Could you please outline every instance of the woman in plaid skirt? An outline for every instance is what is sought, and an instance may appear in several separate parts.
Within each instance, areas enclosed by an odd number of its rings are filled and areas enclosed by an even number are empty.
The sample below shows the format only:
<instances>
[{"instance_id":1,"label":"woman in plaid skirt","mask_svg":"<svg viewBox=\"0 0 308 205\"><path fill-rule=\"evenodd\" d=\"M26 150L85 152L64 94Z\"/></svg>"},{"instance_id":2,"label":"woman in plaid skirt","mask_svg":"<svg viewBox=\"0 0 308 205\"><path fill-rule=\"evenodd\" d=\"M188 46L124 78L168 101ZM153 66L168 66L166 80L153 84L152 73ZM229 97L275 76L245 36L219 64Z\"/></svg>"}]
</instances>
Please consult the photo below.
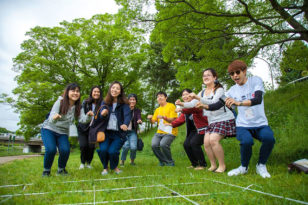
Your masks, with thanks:
<instances>
[{"instance_id":1,"label":"woman in plaid skirt","mask_svg":"<svg viewBox=\"0 0 308 205\"><path fill-rule=\"evenodd\" d=\"M209 126L205 132L204 141L204 147L210 161L211 166L208 170L218 173L222 173L226 170L226 166L224 160L224 152L223 148L220 143L220 140L227 137L235 136L235 119L234 115L230 109L226 107L221 99L224 95L224 90L221 84L217 80L218 76L215 70L211 68L209 68L203 71L203 82L207 87L197 95L194 93L189 94L194 100L189 103L183 103L184 107L194 107L205 109L204 113L208 118ZM216 158L219 164L217 169ZM222 101L222 103L216 103Z\"/></svg>"}]
</instances>

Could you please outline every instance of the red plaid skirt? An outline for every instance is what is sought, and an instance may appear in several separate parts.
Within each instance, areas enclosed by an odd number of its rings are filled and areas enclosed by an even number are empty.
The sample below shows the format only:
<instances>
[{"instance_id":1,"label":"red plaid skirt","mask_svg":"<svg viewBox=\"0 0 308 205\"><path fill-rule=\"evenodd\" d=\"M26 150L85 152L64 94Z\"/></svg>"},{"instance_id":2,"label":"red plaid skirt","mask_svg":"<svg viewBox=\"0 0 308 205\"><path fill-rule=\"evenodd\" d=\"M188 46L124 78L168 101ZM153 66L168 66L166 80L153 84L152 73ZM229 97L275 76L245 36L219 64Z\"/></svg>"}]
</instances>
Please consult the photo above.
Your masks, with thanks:
<instances>
[{"instance_id":1,"label":"red plaid skirt","mask_svg":"<svg viewBox=\"0 0 308 205\"><path fill-rule=\"evenodd\" d=\"M235 120L233 119L231 120L224 121L212 123L210 124L205 132L208 133L217 133L224 136L229 137L235 137L236 135L236 129Z\"/></svg>"}]
</instances>

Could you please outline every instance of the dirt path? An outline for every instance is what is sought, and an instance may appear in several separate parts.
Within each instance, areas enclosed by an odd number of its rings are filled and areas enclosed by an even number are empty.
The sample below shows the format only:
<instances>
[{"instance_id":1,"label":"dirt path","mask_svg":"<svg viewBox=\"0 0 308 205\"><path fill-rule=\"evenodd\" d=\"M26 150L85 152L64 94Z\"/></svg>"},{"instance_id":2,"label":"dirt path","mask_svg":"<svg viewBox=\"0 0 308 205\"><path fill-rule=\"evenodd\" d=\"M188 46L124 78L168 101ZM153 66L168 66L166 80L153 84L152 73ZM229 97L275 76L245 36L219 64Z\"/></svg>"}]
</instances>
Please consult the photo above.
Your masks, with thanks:
<instances>
[{"instance_id":1,"label":"dirt path","mask_svg":"<svg viewBox=\"0 0 308 205\"><path fill-rule=\"evenodd\" d=\"M17 156L10 156L0 157L0 164L2 164L15 160L19 159L23 159L33 157L38 157L43 155L19 155Z\"/></svg>"}]
</instances>

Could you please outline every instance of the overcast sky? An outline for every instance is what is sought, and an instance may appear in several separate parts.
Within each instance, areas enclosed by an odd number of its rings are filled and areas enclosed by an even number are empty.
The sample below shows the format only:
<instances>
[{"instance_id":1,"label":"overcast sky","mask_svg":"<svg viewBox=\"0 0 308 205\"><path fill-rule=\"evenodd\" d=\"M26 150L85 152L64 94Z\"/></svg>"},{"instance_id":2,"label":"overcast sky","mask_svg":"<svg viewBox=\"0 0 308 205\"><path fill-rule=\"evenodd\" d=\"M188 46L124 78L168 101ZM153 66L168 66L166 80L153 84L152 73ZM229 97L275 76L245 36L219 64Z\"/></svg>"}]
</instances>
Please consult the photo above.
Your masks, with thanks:
<instances>
[{"instance_id":1,"label":"overcast sky","mask_svg":"<svg viewBox=\"0 0 308 205\"><path fill-rule=\"evenodd\" d=\"M118 7L113 0L0 0L0 93L6 93L12 95L11 92L17 85L13 78L18 74L12 71L12 58L16 57L21 50L20 45L25 39L25 33L35 26L45 26L49 27L58 26L63 20L70 21L77 18L91 18L94 14L115 13L118 11ZM4 127L14 132L18 128L17 124L19 120L18 115L7 105L0 104L0 127Z\"/></svg>"},{"instance_id":2,"label":"overcast sky","mask_svg":"<svg viewBox=\"0 0 308 205\"><path fill-rule=\"evenodd\" d=\"M45 26L49 27L58 26L63 20L70 21L77 18L91 18L94 14L115 13L118 11L118 7L113 0L0 0L0 93L6 93L12 96L11 92L17 85L13 78L19 73L12 72L12 58L16 57L21 52L20 45L25 39L25 33L35 26ZM4 127L11 131L15 131L19 128L17 124L19 120L18 114L13 112L9 105L0 104L0 127ZM269 75L266 63L259 60L252 72L252 73L261 77L266 81L269 81Z\"/></svg>"}]
</instances>

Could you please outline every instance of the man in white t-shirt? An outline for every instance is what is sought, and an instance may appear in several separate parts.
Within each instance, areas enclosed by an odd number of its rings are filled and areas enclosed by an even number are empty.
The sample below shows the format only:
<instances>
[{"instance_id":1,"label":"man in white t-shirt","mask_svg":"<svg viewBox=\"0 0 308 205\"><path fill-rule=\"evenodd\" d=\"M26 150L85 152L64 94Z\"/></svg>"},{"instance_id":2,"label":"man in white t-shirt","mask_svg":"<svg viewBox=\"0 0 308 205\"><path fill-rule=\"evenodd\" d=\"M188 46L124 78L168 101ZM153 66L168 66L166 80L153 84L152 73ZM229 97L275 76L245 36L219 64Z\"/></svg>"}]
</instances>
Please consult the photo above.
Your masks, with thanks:
<instances>
[{"instance_id":1,"label":"man in white t-shirt","mask_svg":"<svg viewBox=\"0 0 308 205\"><path fill-rule=\"evenodd\" d=\"M271 177L266 168L266 163L270 155L275 143L273 132L269 126L265 115L263 98L264 88L262 79L256 76L248 77L246 76L247 66L242 60L234 60L228 67L229 75L236 84L232 86L226 94L227 97L226 104L229 108L232 104L238 106L238 115L236 119L236 126L237 138L240 142L241 162L241 166L228 172L229 177L247 173L249 163L252 153L252 147L254 143L253 138L254 138L262 142L260 150L258 163L256 167L256 172L265 179Z\"/></svg>"}]
</instances>

